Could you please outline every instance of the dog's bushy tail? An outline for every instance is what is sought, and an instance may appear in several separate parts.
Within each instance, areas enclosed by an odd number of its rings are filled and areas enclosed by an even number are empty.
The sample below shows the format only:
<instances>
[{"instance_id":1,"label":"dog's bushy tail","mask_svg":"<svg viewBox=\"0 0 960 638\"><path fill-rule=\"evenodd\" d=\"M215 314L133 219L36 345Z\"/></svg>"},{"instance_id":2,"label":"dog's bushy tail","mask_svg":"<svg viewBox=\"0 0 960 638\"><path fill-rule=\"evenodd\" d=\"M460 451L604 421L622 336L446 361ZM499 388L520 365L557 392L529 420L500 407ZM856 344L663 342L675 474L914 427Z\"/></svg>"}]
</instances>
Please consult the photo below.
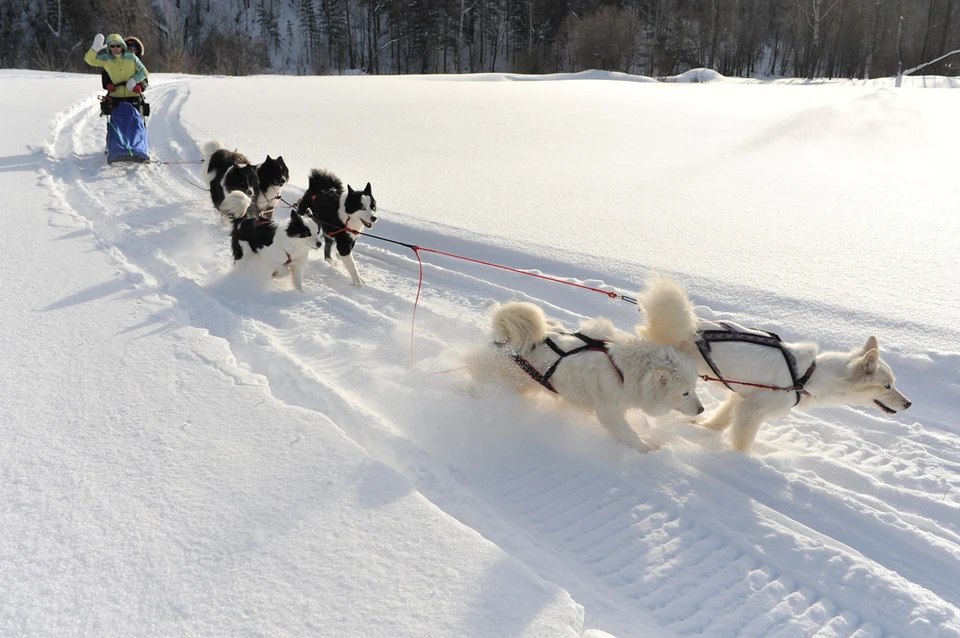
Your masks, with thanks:
<instances>
[{"instance_id":1,"label":"dog's bushy tail","mask_svg":"<svg viewBox=\"0 0 960 638\"><path fill-rule=\"evenodd\" d=\"M210 157L214 152L223 148L222 143L218 140L211 140L203 144L202 151L206 157Z\"/></svg>"},{"instance_id":2,"label":"dog's bushy tail","mask_svg":"<svg viewBox=\"0 0 960 638\"><path fill-rule=\"evenodd\" d=\"M545 339L548 326L546 318L541 308L529 302L512 302L504 305L493 307L492 322L493 332L498 341L502 341L518 352L525 352Z\"/></svg>"},{"instance_id":3,"label":"dog's bushy tail","mask_svg":"<svg viewBox=\"0 0 960 638\"><path fill-rule=\"evenodd\" d=\"M227 221L235 221L243 218L246 214L252 202L251 198L245 193L241 191L232 191L227 193L223 202L219 208L221 214Z\"/></svg>"},{"instance_id":4,"label":"dog's bushy tail","mask_svg":"<svg viewBox=\"0 0 960 638\"><path fill-rule=\"evenodd\" d=\"M309 178L309 190L314 195L319 195L327 191L333 191L338 199L344 189L342 182L337 176L330 172L322 169L312 169Z\"/></svg>"},{"instance_id":5,"label":"dog's bushy tail","mask_svg":"<svg viewBox=\"0 0 960 638\"><path fill-rule=\"evenodd\" d=\"M209 185L211 179L209 174L212 155L218 150L223 148L222 143L218 140L212 140L203 144L202 149L204 160L202 174Z\"/></svg>"},{"instance_id":6,"label":"dog's bushy tail","mask_svg":"<svg viewBox=\"0 0 960 638\"><path fill-rule=\"evenodd\" d=\"M694 312L693 305L683 287L668 277L659 277L648 280L646 288L638 297L638 303L646 318L646 323L637 326L637 332L642 339L661 345L675 345L696 338L697 318Z\"/></svg>"}]
</instances>

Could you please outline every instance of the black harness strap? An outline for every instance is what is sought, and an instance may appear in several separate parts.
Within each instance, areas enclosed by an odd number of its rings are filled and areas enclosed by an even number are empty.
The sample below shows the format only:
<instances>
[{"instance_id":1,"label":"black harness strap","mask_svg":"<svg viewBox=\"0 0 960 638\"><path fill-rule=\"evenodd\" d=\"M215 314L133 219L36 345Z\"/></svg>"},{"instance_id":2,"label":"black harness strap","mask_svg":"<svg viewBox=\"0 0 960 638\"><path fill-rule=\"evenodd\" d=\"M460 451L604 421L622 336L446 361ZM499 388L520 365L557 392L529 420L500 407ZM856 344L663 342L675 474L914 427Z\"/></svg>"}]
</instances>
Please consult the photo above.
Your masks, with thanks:
<instances>
[{"instance_id":1,"label":"black harness strap","mask_svg":"<svg viewBox=\"0 0 960 638\"><path fill-rule=\"evenodd\" d=\"M791 378L794 385L786 388L780 388L772 386L762 386L758 384L744 384L759 387L796 392L796 406L800 401L806 384L812 375L816 367L815 360L799 379L796 372L796 360L793 354L784 346L781 338L774 333L767 331L758 331L764 334L757 334L750 332L745 332L726 322L717 322L726 330L705 330L699 333L696 344L703 358L719 380L731 391L735 391L730 384L735 382L726 380L710 355L712 342L736 342L753 344L776 348L780 351L783 356Z\"/></svg>"},{"instance_id":2,"label":"black harness strap","mask_svg":"<svg viewBox=\"0 0 960 638\"><path fill-rule=\"evenodd\" d=\"M557 366L556 362L545 374L541 374L527 359L518 354L513 354L512 358L523 371L532 379L551 392L557 395L557 391L549 380Z\"/></svg>"},{"instance_id":3,"label":"black harness strap","mask_svg":"<svg viewBox=\"0 0 960 638\"><path fill-rule=\"evenodd\" d=\"M563 358L586 351L600 351L604 352L622 382L625 380L622 372L610 356L608 348L609 342L590 337L579 332L573 333L562 333L579 338L585 344L568 351L563 351L552 339L548 338L543 342L558 355L557 359L544 373L540 373L529 361L515 352L511 357L525 373L542 386L553 393L557 393L550 380ZM502 346L507 344L497 343Z\"/></svg>"}]
</instances>

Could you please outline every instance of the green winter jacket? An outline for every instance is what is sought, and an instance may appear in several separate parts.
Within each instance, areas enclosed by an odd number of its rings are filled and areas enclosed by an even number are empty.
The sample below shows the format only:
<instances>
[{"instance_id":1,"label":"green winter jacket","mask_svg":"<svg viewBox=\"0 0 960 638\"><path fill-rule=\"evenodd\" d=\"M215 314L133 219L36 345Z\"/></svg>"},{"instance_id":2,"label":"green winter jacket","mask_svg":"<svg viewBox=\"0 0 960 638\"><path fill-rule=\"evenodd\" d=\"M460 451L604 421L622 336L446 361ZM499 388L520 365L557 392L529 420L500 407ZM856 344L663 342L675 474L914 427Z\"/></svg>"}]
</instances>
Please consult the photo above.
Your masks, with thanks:
<instances>
[{"instance_id":1,"label":"green winter jacket","mask_svg":"<svg viewBox=\"0 0 960 638\"><path fill-rule=\"evenodd\" d=\"M127 89L125 83L132 78L138 83L147 78L148 72L142 63L136 55L127 51L126 45L119 34L110 34L105 40L105 47L100 53L90 48L85 54L84 61L89 65L105 69L116 88L110 95L114 97L123 98L136 96L137 94ZM110 54L109 45L115 43L123 44L123 53L116 55Z\"/></svg>"}]
</instances>

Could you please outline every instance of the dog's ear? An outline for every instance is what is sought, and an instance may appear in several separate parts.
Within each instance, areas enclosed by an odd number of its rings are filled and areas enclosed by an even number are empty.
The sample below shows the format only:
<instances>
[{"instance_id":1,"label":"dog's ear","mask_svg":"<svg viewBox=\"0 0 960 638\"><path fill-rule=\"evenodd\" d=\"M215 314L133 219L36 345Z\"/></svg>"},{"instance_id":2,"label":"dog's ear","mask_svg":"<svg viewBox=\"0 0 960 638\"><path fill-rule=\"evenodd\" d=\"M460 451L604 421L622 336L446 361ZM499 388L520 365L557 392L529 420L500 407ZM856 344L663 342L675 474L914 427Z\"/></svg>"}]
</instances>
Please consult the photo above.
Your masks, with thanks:
<instances>
[{"instance_id":1,"label":"dog's ear","mask_svg":"<svg viewBox=\"0 0 960 638\"><path fill-rule=\"evenodd\" d=\"M876 337L871 335L867 339L866 343L862 350L865 353L871 350L878 350L878 342Z\"/></svg>"},{"instance_id":2,"label":"dog's ear","mask_svg":"<svg viewBox=\"0 0 960 638\"><path fill-rule=\"evenodd\" d=\"M368 182L363 192L366 195L372 195L372 188L370 182Z\"/></svg>"},{"instance_id":3,"label":"dog's ear","mask_svg":"<svg viewBox=\"0 0 960 638\"><path fill-rule=\"evenodd\" d=\"M667 369L663 368L656 368L653 373L653 377L656 383L660 386L666 386L670 378L670 373Z\"/></svg>"},{"instance_id":4,"label":"dog's ear","mask_svg":"<svg viewBox=\"0 0 960 638\"><path fill-rule=\"evenodd\" d=\"M876 372L878 367L879 353L877 349L870 349L859 359L858 366L865 374L870 375Z\"/></svg>"},{"instance_id":5,"label":"dog's ear","mask_svg":"<svg viewBox=\"0 0 960 638\"><path fill-rule=\"evenodd\" d=\"M265 163L271 161L271 158L268 154L266 157Z\"/></svg>"},{"instance_id":6,"label":"dog's ear","mask_svg":"<svg viewBox=\"0 0 960 638\"><path fill-rule=\"evenodd\" d=\"M348 194L353 194L356 192L348 183Z\"/></svg>"}]
</instances>

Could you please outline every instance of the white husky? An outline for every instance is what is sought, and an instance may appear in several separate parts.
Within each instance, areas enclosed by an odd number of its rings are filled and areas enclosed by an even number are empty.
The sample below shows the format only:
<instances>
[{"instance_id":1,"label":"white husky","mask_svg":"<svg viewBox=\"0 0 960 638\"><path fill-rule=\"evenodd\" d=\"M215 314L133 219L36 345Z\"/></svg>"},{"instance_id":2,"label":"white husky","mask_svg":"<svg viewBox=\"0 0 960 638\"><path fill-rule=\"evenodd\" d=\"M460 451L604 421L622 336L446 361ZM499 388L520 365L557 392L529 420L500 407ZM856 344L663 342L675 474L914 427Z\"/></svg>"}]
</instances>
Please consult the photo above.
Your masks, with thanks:
<instances>
[{"instance_id":1,"label":"white husky","mask_svg":"<svg viewBox=\"0 0 960 638\"><path fill-rule=\"evenodd\" d=\"M642 453L654 449L641 438L624 417L628 409L637 408L650 416L658 416L675 409L687 415L697 415L705 410L695 393L697 377L695 363L674 347L659 345L617 329L607 319L595 319L584 322L576 333L566 333L558 323L547 319L539 306L524 301L492 307L492 328L496 341L476 348L467 358L467 368L474 379L484 382L494 382L518 392L548 390L573 403L592 410L599 421L617 441ZM659 331L677 342L693 339L697 321L685 292L667 291L671 298L641 296L640 303L652 321L664 327Z\"/></svg>"},{"instance_id":2,"label":"white husky","mask_svg":"<svg viewBox=\"0 0 960 638\"><path fill-rule=\"evenodd\" d=\"M712 381L723 382L732 391L716 411L699 424L712 430L721 431L732 425L732 448L748 454L761 424L772 418L786 415L794 406L802 408L831 405L869 405L889 414L910 408L911 402L895 388L895 378L890 366L879 357L877 338L870 336L863 347L849 352L819 352L814 343L784 343L772 333L748 329L731 322L717 323L699 320L696 339L675 340L672 330L652 322L643 336L658 343L675 345L697 362L700 374ZM662 279L656 286L669 288L673 283Z\"/></svg>"}]
</instances>

